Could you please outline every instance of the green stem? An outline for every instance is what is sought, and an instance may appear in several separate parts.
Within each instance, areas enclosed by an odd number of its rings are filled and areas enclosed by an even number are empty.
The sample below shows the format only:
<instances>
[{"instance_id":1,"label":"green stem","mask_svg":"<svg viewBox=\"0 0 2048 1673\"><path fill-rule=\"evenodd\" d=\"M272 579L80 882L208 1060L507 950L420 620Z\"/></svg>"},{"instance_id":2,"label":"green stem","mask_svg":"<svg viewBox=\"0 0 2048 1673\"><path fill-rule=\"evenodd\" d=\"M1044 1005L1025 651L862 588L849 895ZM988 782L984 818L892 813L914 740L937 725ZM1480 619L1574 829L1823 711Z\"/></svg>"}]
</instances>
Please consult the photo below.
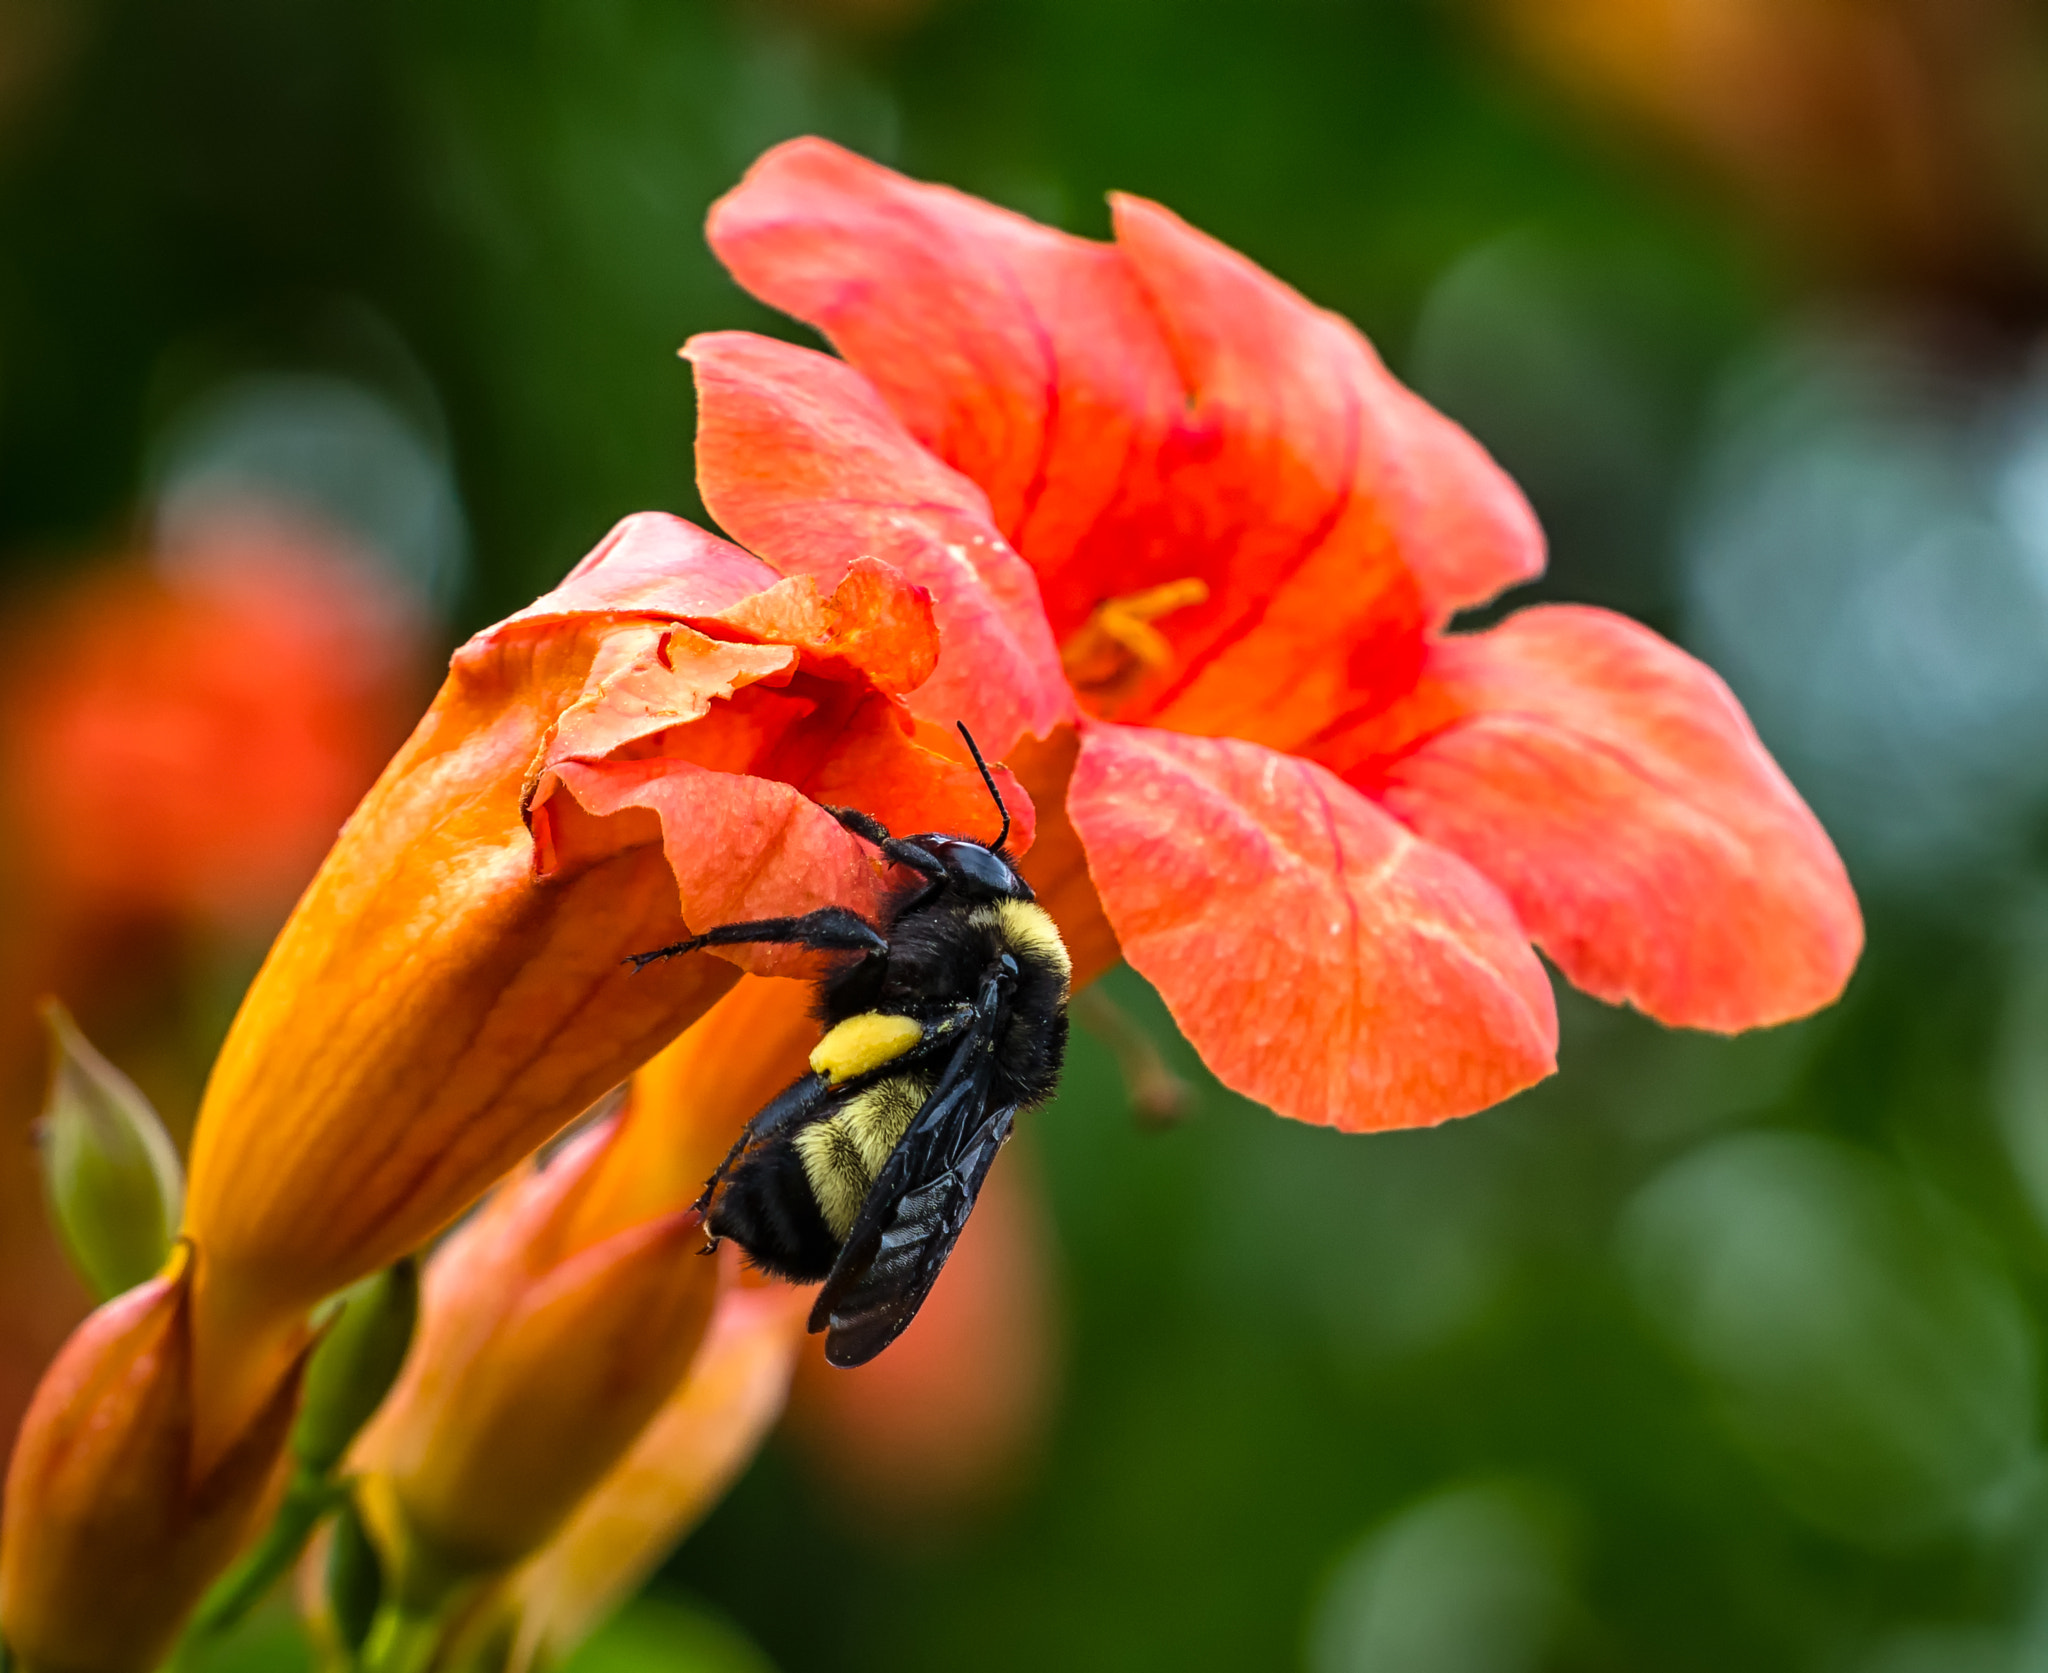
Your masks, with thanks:
<instances>
[{"instance_id":1,"label":"green stem","mask_svg":"<svg viewBox=\"0 0 2048 1673\"><path fill-rule=\"evenodd\" d=\"M445 1610L422 1616L396 1605L387 1605L380 1611L363 1649L359 1664L362 1673L428 1673L442 1645Z\"/></svg>"},{"instance_id":2,"label":"green stem","mask_svg":"<svg viewBox=\"0 0 2048 1673\"><path fill-rule=\"evenodd\" d=\"M298 1559L321 1519L331 1512L346 1495L346 1487L301 1469L293 1475L276 1515L261 1541L207 1593L188 1630L195 1641L227 1631L241 1620Z\"/></svg>"}]
</instances>

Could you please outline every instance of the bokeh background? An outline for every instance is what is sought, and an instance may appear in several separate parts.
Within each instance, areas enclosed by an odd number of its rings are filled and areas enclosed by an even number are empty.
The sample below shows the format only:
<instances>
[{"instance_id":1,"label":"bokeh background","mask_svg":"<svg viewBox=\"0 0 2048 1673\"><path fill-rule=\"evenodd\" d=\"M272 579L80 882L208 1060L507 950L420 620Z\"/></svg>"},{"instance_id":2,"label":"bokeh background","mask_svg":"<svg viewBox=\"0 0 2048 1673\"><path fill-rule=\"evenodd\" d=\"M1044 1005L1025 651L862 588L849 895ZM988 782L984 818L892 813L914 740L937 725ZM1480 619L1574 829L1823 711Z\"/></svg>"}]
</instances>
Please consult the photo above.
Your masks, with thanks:
<instances>
[{"instance_id":1,"label":"bokeh background","mask_svg":"<svg viewBox=\"0 0 2048 1673\"><path fill-rule=\"evenodd\" d=\"M1870 951L1845 1003L1809 1023L1732 1041L1677 1034L1567 995L1561 1074L1506 1107L1432 1132L1354 1139L1285 1124L1215 1088L1128 972L1086 1016L1066 1090L1011 1150L925 1322L869 1373L803 1372L785 1431L628 1614L584 1653L579 1670L1302 1669L1307 1673L1556 1673L1620 1669L1992 1673L2048 1668L2048 1478L2041 1391L2048 1271L2048 46L2029 0L0 0L0 1436L86 1298L50 1241L28 1137L45 1067L30 1004L54 992L184 1134L212 1051L270 932L463 634L543 590L621 514L650 506L696 515L684 336L723 326L790 332L727 282L700 242L703 210L767 143L812 131L1086 234L1106 232L1105 189L1153 195L1363 326L1399 372L1479 435L1530 491L1554 542L1542 593L1627 609L1719 667L1845 850L1870 915ZM237 1650L250 1672L305 1662L281 1614Z\"/></svg>"}]
</instances>

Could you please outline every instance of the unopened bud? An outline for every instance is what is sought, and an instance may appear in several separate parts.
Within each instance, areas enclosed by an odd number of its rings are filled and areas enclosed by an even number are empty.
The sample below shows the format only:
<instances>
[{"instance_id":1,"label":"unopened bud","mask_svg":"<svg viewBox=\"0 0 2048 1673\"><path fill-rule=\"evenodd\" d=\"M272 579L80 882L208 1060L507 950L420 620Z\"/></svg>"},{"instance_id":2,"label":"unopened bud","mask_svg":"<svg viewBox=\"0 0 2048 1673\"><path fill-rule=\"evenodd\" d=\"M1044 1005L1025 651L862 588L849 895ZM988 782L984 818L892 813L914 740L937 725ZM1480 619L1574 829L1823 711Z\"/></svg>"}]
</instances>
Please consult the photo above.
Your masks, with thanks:
<instances>
[{"instance_id":1,"label":"unopened bud","mask_svg":"<svg viewBox=\"0 0 2048 1673\"><path fill-rule=\"evenodd\" d=\"M160 1664L199 1595L247 1537L276 1473L298 1392L298 1369L292 1365L254 1418L213 1464L194 1469L190 1321L191 1261L182 1245L164 1274L126 1292L83 1322L49 1367L22 1423L7 1477L0 1544L0 1620L22 1673L148 1673Z\"/></svg>"},{"instance_id":2,"label":"unopened bud","mask_svg":"<svg viewBox=\"0 0 2048 1673\"><path fill-rule=\"evenodd\" d=\"M587 1240L579 1211L600 1185L619 1131L615 1124L581 1135L545 1167L525 1171L436 1253L428 1268L419 1343L394 1390L351 1457L366 1477L371 1525L384 1535L377 1505L389 1501L393 1522L391 1594L408 1610L434 1605L453 1584L509 1566L537 1548L626 1449L681 1379L708 1322L716 1287L716 1264L694 1258L704 1236L696 1213L678 1208Z\"/></svg>"},{"instance_id":3,"label":"unopened bud","mask_svg":"<svg viewBox=\"0 0 2048 1673\"><path fill-rule=\"evenodd\" d=\"M409 1257L345 1290L323 1338L314 1351L307 1370L303 1400L291 1443L294 1458L308 1471L323 1476L339 1463L351 1442L378 1407L396 1379L411 1342L419 1304L418 1261Z\"/></svg>"},{"instance_id":4,"label":"unopened bud","mask_svg":"<svg viewBox=\"0 0 2048 1673\"><path fill-rule=\"evenodd\" d=\"M44 1177L55 1220L73 1260L102 1301L149 1279L166 1261L182 1208L183 1174L176 1149L148 1099L86 1040L62 1004L50 998L39 1007L52 1044L53 1064L47 1100L39 1128Z\"/></svg>"}]
</instances>

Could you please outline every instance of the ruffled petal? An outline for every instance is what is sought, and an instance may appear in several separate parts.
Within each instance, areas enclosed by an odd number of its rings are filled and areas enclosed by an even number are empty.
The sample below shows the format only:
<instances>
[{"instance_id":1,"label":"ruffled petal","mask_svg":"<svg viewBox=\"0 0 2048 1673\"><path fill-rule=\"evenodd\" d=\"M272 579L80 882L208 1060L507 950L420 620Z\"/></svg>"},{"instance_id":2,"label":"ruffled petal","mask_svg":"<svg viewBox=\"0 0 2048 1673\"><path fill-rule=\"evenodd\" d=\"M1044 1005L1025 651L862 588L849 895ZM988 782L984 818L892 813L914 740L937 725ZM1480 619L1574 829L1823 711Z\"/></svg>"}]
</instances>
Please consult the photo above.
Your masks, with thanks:
<instances>
[{"instance_id":1,"label":"ruffled petal","mask_svg":"<svg viewBox=\"0 0 2048 1673\"><path fill-rule=\"evenodd\" d=\"M1419 668L1425 631L1542 568L1542 536L1522 495L1471 439L1394 380L1356 330L1155 205L1119 198L1116 247L1071 238L946 189L918 184L814 139L773 150L713 212L709 235L722 258L754 292L818 326L877 386L917 436L988 491L998 523L1038 574L1055 637L1073 647L1106 607L1136 601L1150 632L1131 667L1081 684L1095 712L1296 748L1337 717L1398 694ZM1155 619L1145 613L1164 587L1181 601Z\"/></svg>"},{"instance_id":2,"label":"ruffled petal","mask_svg":"<svg viewBox=\"0 0 2048 1673\"><path fill-rule=\"evenodd\" d=\"M1642 626L1597 608L1531 608L1485 634L1447 639L1433 648L1426 686L1432 710L1461 716L1396 755L1349 764L1348 776L1426 838L1464 856L1508 895L1532 937L1578 987L1611 1002L1630 1002L1663 1022L1730 1032L1801 1017L1838 997L1862 947L1861 915L1844 869L1825 833L1759 741L1737 701L1712 671Z\"/></svg>"},{"instance_id":3,"label":"ruffled petal","mask_svg":"<svg viewBox=\"0 0 2048 1673\"><path fill-rule=\"evenodd\" d=\"M1557 1027L1550 985L1505 899L1462 859L1419 839L1321 767L1237 740L1197 738L1156 729L1087 725L1067 800L1106 911L1130 962L1158 988L1185 1034L1224 1083L1292 1118L1354 1130L1422 1125L1483 1109L1552 1071Z\"/></svg>"},{"instance_id":4,"label":"ruffled petal","mask_svg":"<svg viewBox=\"0 0 2048 1673\"><path fill-rule=\"evenodd\" d=\"M1176 423L1185 392L1136 281L1115 248L1068 235L949 188L920 184L822 140L805 137L770 150L711 212L706 233L714 249L742 284L778 308L815 325L874 383L916 438L986 491L998 527L1043 575L1062 570L1086 533L1134 492L1133 473L1143 473ZM1092 600L1053 625L1062 635L1086 616Z\"/></svg>"},{"instance_id":5,"label":"ruffled petal","mask_svg":"<svg viewBox=\"0 0 2048 1673\"><path fill-rule=\"evenodd\" d=\"M995 529L983 491L921 446L857 371L825 355L751 334L730 332L695 337L684 350L696 367L699 398L698 477L707 506L726 529L786 574L814 576L833 587L862 556L882 560L932 593L945 646L935 673L895 689L921 685L911 703L916 712L945 724L964 719L987 751L1000 756L1025 733L1043 737L1072 713L1073 704L1031 572Z\"/></svg>"},{"instance_id":6,"label":"ruffled petal","mask_svg":"<svg viewBox=\"0 0 2048 1673\"><path fill-rule=\"evenodd\" d=\"M515 627L589 615L641 615L687 620L726 609L774 585L778 573L743 550L676 516L644 511L626 517L548 593L470 641L472 648Z\"/></svg>"},{"instance_id":7,"label":"ruffled petal","mask_svg":"<svg viewBox=\"0 0 2048 1673\"><path fill-rule=\"evenodd\" d=\"M989 837L997 816L973 764L941 750L947 735L918 727L899 705L877 694L846 696L809 686L716 705L701 723L662 737L658 755L550 753L528 808L542 877L570 877L656 835L645 816L654 815L692 934L729 922L800 914L829 902L873 918L900 877L823 809L828 805L857 806L903 834L934 830ZM816 956L776 945L719 948L716 955L761 975L816 975ZM1013 846L1029 844L1031 801L1014 779L999 771L998 784L1013 815ZM768 706L784 713L772 724L761 719Z\"/></svg>"}]
</instances>

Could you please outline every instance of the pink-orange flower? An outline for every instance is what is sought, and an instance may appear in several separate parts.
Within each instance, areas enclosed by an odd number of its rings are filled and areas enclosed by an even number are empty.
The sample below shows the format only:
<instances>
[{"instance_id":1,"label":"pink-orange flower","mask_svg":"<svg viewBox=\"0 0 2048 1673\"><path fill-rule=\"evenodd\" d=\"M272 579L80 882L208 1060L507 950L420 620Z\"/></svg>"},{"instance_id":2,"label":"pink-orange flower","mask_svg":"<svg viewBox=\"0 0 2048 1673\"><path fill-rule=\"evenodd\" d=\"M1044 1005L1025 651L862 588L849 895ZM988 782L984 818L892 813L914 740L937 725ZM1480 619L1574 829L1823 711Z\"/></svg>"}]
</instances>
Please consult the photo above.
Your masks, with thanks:
<instances>
[{"instance_id":1,"label":"pink-orange flower","mask_svg":"<svg viewBox=\"0 0 2048 1673\"><path fill-rule=\"evenodd\" d=\"M1358 332L1153 203L1114 198L1115 244L1082 241L944 188L918 184L818 140L772 150L711 214L712 245L748 289L823 330L847 361L736 332L692 340L700 394L699 485L722 525L780 567L832 580L860 552L886 557L933 591L942 628L980 628L910 700L922 715L969 718L998 754L1071 721L1079 736L1063 806L1116 939L1223 1081L1294 1117L1356 1129L1425 1123L1484 1107L1550 1071L1557 1037L1552 997L1531 941L1580 987L1672 1023L1729 1031L1796 1018L1837 996L1862 944L1859 910L1832 846L1714 674L1643 627L1594 608L1534 607L1483 633L1451 634L1453 615L1541 572L1541 534L1521 495L1471 438L1394 380Z\"/></svg>"}]
</instances>

